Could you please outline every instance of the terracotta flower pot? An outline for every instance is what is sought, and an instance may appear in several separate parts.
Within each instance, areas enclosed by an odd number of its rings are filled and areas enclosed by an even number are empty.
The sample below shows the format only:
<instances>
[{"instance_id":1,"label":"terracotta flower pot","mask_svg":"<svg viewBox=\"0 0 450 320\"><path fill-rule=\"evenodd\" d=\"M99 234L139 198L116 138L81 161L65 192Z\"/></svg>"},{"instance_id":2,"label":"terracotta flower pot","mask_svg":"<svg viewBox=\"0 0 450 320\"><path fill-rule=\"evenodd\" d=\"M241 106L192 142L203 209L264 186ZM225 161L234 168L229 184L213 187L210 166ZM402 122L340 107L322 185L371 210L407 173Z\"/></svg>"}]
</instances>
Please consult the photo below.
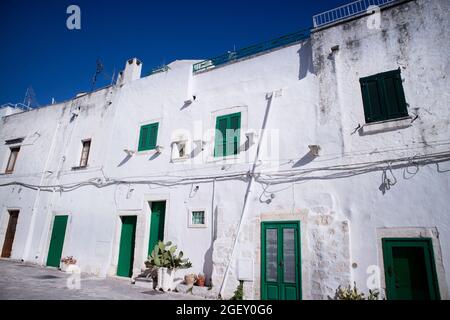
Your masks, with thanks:
<instances>
[{"instance_id":1,"label":"terracotta flower pot","mask_svg":"<svg viewBox=\"0 0 450 320\"><path fill-rule=\"evenodd\" d=\"M204 287L205 285L205 277L203 276L199 276L198 275L197 280L196 282L197 286Z\"/></svg>"}]
</instances>

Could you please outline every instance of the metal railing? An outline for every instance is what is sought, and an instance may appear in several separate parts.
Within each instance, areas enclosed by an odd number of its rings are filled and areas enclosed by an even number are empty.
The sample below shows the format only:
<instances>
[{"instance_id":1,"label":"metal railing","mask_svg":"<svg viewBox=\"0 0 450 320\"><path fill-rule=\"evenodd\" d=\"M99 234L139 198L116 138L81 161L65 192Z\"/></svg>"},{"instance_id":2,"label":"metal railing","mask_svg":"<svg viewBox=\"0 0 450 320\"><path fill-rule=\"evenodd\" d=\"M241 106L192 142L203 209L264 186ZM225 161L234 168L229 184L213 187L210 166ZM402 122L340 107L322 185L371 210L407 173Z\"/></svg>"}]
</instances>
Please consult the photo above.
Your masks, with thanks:
<instances>
[{"instance_id":1,"label":"metal railing","mask_svg":"<svg viewBox=\"0 0 450 320\"><path fill-rule=\"evenodd\" d=\"M0 109L7 107L14 108L14 109L18 109L26 111L32 110L32 108L24 104L20 103L12 104L14 103L5 103L7 104L0 105Z\"/></svg>"},{"instance_id":2,"label":"metal railing","mask_svg":"<svg viewBox=\"0 0 450 320\"><path fill-rule=\"evenodd\" d=\"M229 52L214 58L202 61L193 65L193 72L197 73L211 69L216 67L222 65L248 57L262 52L281 47L288 45L307 39L310 35L310 30L303 30L274 39L261 43L237 50L233 52Z\"/></svg>"},{"instance_id":3,"label":"metal railing","mask_svg":"<svg viewBox=\"0 0 450 320\"><path fill-rule=\"evenodd\" d=\"M320 27L342 20L364 13L372 6L382 7L397 1L399 0L360 0L348 4L313 16L313 20L314 28Z\"/></svg>"},{"instance_id":4,"label":"metal railing","mask_svg":"<svg viewBox=\"0 0 450 320\"><path fill-rule=\"evenodd\" d=\"M151 75L159 73L168 71L170 68L169 66L165 65L163 66L162 66L152 69L152 71L148 74Z\"/></svg>"}]
</instances>

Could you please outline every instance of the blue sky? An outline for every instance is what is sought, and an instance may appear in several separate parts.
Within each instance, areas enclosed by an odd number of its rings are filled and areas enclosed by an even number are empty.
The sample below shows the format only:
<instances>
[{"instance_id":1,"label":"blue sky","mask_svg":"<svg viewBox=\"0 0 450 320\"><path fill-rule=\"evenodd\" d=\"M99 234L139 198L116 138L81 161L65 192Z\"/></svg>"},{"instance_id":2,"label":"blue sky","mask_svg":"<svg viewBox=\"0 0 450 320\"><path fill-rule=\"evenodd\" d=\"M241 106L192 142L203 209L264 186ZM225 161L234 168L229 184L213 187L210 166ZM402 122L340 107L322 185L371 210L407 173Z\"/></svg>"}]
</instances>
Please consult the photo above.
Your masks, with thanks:
<instances>
[{"instance_id":1,"label":"blue sky","mask_svg":"<svg viewBox=\"0 0 450 320\"><path fill-rule=\"evenodd\" d=\"M53 97L57 101L69 99L79 92L90 90L92 79L96 69L96 59L100 58L104 66L104 73L98 77L97 88L109 83L114 71L122 70L127 58L138 57L143 63L143 74L147 74L153 68L177 59L206 59L236 48L243 47L312 26L312 15L349 2L349 0L324 0L312 1L288 0L229 0L225 1L201 0L180 1L126 0L87 0L81 1L51 0L0 0L0 104L22 102L28 87L32 86L41 105L49 104ZM67 7L73 3L81 8L81 30L70 30L66 29Z\"/></svg>"}]
</instances>

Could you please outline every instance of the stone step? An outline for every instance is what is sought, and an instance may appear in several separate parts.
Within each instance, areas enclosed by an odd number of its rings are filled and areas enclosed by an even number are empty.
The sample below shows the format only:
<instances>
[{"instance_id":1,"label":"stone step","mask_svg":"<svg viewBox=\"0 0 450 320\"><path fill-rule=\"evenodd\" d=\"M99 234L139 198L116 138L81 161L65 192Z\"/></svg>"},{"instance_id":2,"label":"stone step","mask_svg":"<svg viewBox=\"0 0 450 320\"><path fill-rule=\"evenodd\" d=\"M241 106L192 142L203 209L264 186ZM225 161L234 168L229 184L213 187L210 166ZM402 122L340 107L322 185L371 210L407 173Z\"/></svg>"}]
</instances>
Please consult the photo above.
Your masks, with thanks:
<instances>
[{"instance_id":1,"label":"stone step","mask_svg":"<svg viewBox=\"0 0 450 320\"><path fill-rule=\"evenodd\" d=\"M139 287L150 289L154 289L155 285L152 278L142 277L136 277L134 280L134 285L138 286Z\"/></svg>"}]
</instances>

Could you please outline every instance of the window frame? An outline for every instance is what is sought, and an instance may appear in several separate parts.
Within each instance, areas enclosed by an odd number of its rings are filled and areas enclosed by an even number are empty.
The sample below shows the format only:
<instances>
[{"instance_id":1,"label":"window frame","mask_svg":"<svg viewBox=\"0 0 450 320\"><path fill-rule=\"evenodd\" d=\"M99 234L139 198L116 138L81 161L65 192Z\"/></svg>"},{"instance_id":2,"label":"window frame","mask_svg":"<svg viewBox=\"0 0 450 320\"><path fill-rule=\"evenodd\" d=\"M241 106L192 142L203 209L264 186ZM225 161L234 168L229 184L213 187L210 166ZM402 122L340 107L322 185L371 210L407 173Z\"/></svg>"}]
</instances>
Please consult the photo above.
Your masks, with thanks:
<instances>
[{"instance_id":1,"label":"window frame","mask_svg":"<svg viewBox=\"0 0 450 320\"><path fill-rule=\"evenodd\" d=\"M10 151L10 153L7 164L5 170L5 174L11 174L13 173L17 162L18 154L20 153L21 147L19 146L9 147ZM11 169L9 169L11 164L12 156L15 151L16 149L17 151L17 153L15 155L14 160L12 164Z\"/></svg>"},{"instance_id":2,"label":"window frame","mask_svg":"<svg viewBox=\"0 0 450 320\"><path fill-rule=\"evenodd\" d=\"M207 210L204 208L192 208L188 210L188 227L191 228L207 228L207 220L208 222L207 215ZM193 214L197 212L203 212L203 224L194 224L193 221Z\"/></svg>"},{"instance_id":3,"label":"window frame","mask_svg":"<svg viewBox=\"0 0 450 320\"><path fill-rule=\"evenodd\" d=\"M139 130L139 135L137 144L137 151L138 153L142 153L150 151L155 150L158 145L158 136L160 124L160 121L156 121L154 122L148 122L140 125ZM150 145L149 141L144 147L142 140L143 140L143 136L142 136L144 128L148 128L151 130L152 127L156 127L156 136L154 139L154 145ZM151 131L146 134L151 135Z\"/></svg>"},{"instance_id":4,"label":"window frame","mask_svg":"<svg viewBox=\"0 0 450 320\"><path fill-rule=\"evenodd\" d=\"M188 151L190 146L189 140L185 139L183 140L177 140L172 142L172 149L171 154L172 152L171 158L172 162L184 161L185 160L189 159L190 156ZM180 156L180 145L184 145L184 152L185 152L183 156Z\"/></svg>"},{"instance_id":5,"label":"window frame","mask_svg":"<svg viewBox=\"0 0 450 320\"><path fill-rule=\"evenodd\" d=\"M79 164L79 168L84 168L88 166L89 158L90 154L90 150L92 146L92 139L86 139L81 141L82 143L81 155ZM85 143L89 143L89 147L87 151L86 160L85 158L85 162L83 165L83 158L84 153Z\"/></svg>"},{"instance_id":6,"label":"window frame","mask_svg":"<svg viewBox=\"0 0 450 320\"><path fill-rule=\"evenodd\" d=\"M403 119L409 116L408 109L401 76L401 70L399 69L384 72L365 77L359 79L364 113L366 124L379 123L379 122L392 121ZM396 105L398 112L391 114L392 109L388 101L388 92L396 92L397 101ZM394 88L390 87L390 90L387 90L386 83L387 79L395 79ZM375 83L377 96L376 97L369 90L368 85ZM373 108L375 98L379 108L379 114L377 114L372 110Z\"/></svg>"}]
</instances>

